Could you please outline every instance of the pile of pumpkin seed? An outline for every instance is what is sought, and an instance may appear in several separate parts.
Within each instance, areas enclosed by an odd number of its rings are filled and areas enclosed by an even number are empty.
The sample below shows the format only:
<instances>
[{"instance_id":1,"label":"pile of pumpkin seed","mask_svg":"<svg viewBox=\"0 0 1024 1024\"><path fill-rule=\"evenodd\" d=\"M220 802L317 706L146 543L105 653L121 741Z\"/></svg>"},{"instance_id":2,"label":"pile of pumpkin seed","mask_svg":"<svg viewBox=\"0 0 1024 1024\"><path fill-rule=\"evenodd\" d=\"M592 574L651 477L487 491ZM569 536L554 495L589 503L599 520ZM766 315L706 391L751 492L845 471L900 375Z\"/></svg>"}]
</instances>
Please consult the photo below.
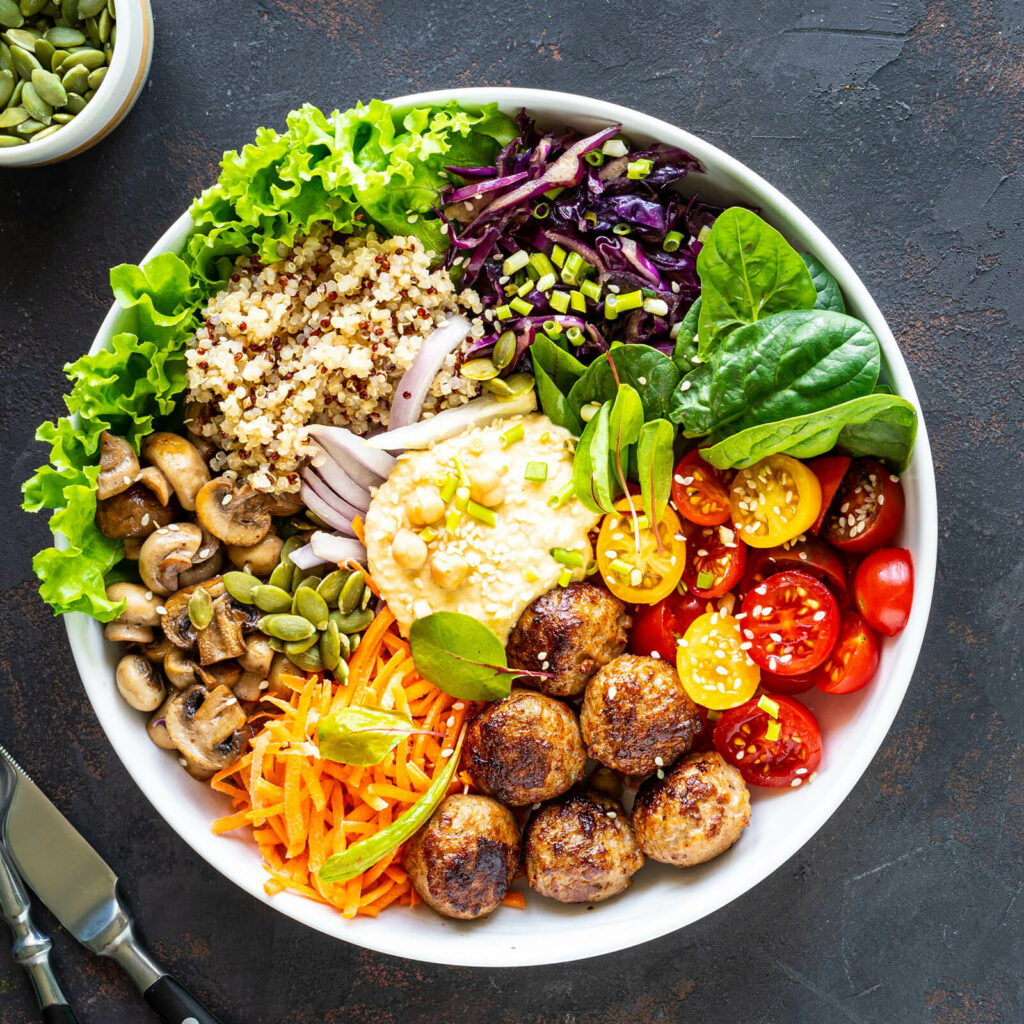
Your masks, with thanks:
<instances>
[{"instance_id":1,"label":"pile of pumpkin seed","mask_svg":"<svg viewBox=\"0 0 1024 1024\"><path fill-rule=\"evenodd\" d=\"M254 606L264 613L258 624L274 650L284 653L296 667L309 672L330 670L340 679L347 677L347 660L356 648L361 635L375 616L369 607L373 594L366 585L364 573L358 570L338 569L321 576L314 570L301 570L292 563L289 555L304 543L294 536L283 544L280 562L265 583L255 576L242 572L228 572L222 577L226 591L238 602Z\"/></svg>"},{"instance_id":2,"label":"pile of pumpkin seed","mask_svg":"<svg viewBox=\"0 0 1024 1024\"><path fill-rule=\"evenodd\" d=\"M18 146L54 134L83 110L106 76L116 41L115 0L0 0L0 149Z\"/></svg>"}]
</instances>

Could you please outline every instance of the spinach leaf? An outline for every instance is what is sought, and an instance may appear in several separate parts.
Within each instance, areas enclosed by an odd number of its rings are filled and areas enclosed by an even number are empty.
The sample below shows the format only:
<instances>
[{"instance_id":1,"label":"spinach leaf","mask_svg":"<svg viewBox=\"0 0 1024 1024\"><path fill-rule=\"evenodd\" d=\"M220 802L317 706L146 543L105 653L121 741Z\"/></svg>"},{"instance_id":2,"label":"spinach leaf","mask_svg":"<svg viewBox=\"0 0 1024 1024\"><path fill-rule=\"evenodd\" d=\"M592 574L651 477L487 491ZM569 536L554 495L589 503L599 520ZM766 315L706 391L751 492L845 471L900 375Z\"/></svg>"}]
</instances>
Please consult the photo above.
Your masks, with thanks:
<instances>
[{"instance_id":1,"label":"spinach leaf","mask_svg":"<svg viewBox=\"0 0 1024 1024\"><path fill-rule=\"evenodd\" d=\"M499 638L486 626L470 616L460 613L441 611L414 620L409 632L410 648L417 671L444 692L458 699L476 701L491 701L509 695L512 680L518 673L508 668L505 650Z\"/></svg>"},{"instance_id":2,"label":"spinach leaf","mask_svg":"<svg viewBox=\"0 0 1024 1024\"><path fill-rule=\"evenodd\" d=\"M590 456L592 471L592 486L600 510L608 512L613 508L617 490L617 486L614 469L611 463L610 432L611 403L605 402L593 419L594 431L590 444Z\"/></svg>"},{"instance_id":3,"label":"spinach leaf","mask_svg":"<svg viewBox=\"0 0 1024 1024\"><path fill-rule=\"evenodd\" d=\"M405 738L423 732L414 728L410 717L398 711L359 706L350 706L333 711L318 723L318 737L321 756L338 763L362 766L376 765Z\"/></svg>"},{"instance_id":4,"label":"spinach leaf","mask_svg":"<svg viewBox=\"0 0 1024 1024\"><path fill-rule=\"evenodd\" d=\"M689 435L710 425L710 433L719 439L755 425L814 412L871 393L880 370L880 349L876 338L867 326L851 317L824 310L796 310L777 314L734 331L724 339L714 355L707 392L707 406L686 419L691 407L675 405Z\"/></svg>"},{"instance_id":5,"label":"spinach leaf","mask_svg":"<svg viewBox=\"0 0 1024 1024\"><path fill-rule=\"evenodd\" d=\"M823 454L835 447L853 456L871 456L883 459L899 473L905 468L912 452L917 430L917 411L911 403L897 396L873 393L820 411L749 427L702 451L705 460L719 469L747 467L772 454L781 453L804 459Z\"/></svg>"},{"instance_id":6,"label":"spinach leaf","mask_svg":"<svg viewBox=\"0 0 1024 1024\"><path fill-rule=\"evenodd\" d=\"M609 415L609 450L613 453L621 453L630 445L634 444L638 440L644 420L644 412L640 396L634 388L625 383L620 385Z\"/></svg>"},{"instance_id":7,"label":"spinach leaf","mask_svg":"<svg viewBox=\"0 0 1024 1024\"><path fill-rule=\"evenodd\" d=\"M801 253L800 255L807 267L816 291L817 295L813 308L830 310L835 312L846 313L846 307L837 281L818 259L808 254Z\"/></svg>"},{"instance_id":8,"label":"spinach leaf","mask_svg":"<svg viewBox=\"0 0 1024 1024\"><path fill-rule=\"evenodd\" d=\"M658 419L646 423L641 427L637 448L637 467L644 510L650 522L655 523L660 520L669 499L672 478L674 429L668 420Z\"/></svg>"},{"instance_id":9,"label":"spinach leaf","mask_svg":"<svg viewBox=\"0 0 1024 1024\"><path fill-rule=\"evenodd\" d=\"M711 364L702 364L697 366L684 377L673 396L669 417L672 422L682 424L685 437L701 437L710 433L714 425L714 418L710 404L710 389L713 372Z\"/></svg>"},{"instance_id":10,"label":"spinach leaf","mask_svg":"<svg viewBox=\"0 0 1024 1024\"><path fill-rule=\"evenodd\" d=\"M755 214L741 207L732 207L725 210L715 221L698 256L697 268L701 281L701 304L698 321L699 356L707 359L720 336L740 326L756 322L771 314L787 310L812 309L817 293L809 272L800 256L778 232Z\"/></svg>"},{"instance_id":11,"label":"spinach leaf","mask_svg":"<svg viewBox=\"0 0 1024 1024\"><path fill-rule=\"evenodd\" d=\"M623 344L616 347L593 362L568 393L569 404L578 415L583 406L591 402L603 402L616 399L619 383L629 384L640 395L646 419L664 418L668 416L673 394L679 382L680 374L672 360L656 349L643 344ZM609 362L614 362L614 374Z\"/></svg>"},{"instance_id":12,"label":"spinach leaf","mask_svg":"<svg viewBox=\"0 0 1024 1024\"><path fill-rule=\"evenodd\" d=\"M695 365L693 361L694 357L698 355L697 339L699 314L701 306L701 300L699 296L694 302L680 323L678 331L676 335L672 358L680 373L685 376Z\"/></svg>"},{"instance_id":13,"label":"spinach leaf","mask_svg":"<svg viewBox=\"0 0 1024 1024\"><path fill-rule=\"evenodd\" d=\"M594 482L594 474L592 454L594 436L597 429L597 416L594 416L586 425L579 439L573 461L573 485L577 497L588 510L597 513L604 511L599 502Z\"/></svg>"},{"instance_id":14,"label":"spinach leaf","mask_svg":"<svg viewBox=\"0 0 1024 1024\"><path fill-rule=\"evenodd\" d=\"M580 418L570 405L567 398L540 364L535 362L534 367L535 384L539 401L543 411L553 423L566 429L578 437L582 427Z\"/></svg>"},{"instance_id":15,"label":"spinach leaf","mask_svg":"<svg viewBox=\"0 0 1024 1024\"><path fill-rule=\"evenodd\" d=\"M561 392L568 394L574 383L586 372L586 366L571 353L560 347L545 334L538 332L530 347L530 351L534 367L540 365Z\"/></svg>"}]
</instances>

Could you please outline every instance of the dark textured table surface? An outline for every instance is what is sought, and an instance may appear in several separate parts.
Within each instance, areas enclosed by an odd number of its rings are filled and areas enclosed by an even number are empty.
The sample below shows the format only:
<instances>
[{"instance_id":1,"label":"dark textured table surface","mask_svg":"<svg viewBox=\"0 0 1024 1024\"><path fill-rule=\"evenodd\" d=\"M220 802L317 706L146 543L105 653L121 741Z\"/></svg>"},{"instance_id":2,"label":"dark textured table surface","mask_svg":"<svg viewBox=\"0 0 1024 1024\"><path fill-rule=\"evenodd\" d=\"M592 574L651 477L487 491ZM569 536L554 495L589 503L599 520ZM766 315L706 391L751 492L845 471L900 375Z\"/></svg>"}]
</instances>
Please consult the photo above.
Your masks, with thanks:
<instances>
[{"instance_id":1,"label":"dark textured table surface","mask_svg":"<svg viewBox=\"0 0 1024 1024\"><path fill-rule=\"evenodd\" d=\"M157 32L152 74L135 112L109 140L67 165L0 174L0 435L5 456L0 632L0 736L119 871L154 952L232 1024L383 1024L454 1020L556 1024L648 1024L659 1021L985 1024L1024 1021L1024 697L1021 692L1024 483L1022 413L1024 54L1020 3L1011 0L821 0L814 5L756 0L434 4L364 0L154 0ZM728 150L780 187L834 238L888 315L914 375L930 428L940 489L939 575L928 635L910 692L889 737L856 790L810 843L757 889L686 930L625 953L566 966L490 972L419 965L378 956L307 931L235 889L180 841L138 792L105 740L81 690L62 629L36 598L28 558L44 539L44 523L18 512L18 484L40 460L31 430L60 407L62 362L85 350L110 300L105 268L138 258L216 172L218 157L307 99L328 108L437 86L509 84L569 90L618 101L680 124ZM134 1024L151 1018L114 966L89 957L40 912L55 936L57 966L84 1024ZM24 978L6 956L0 929L0 1024L25 1024L38 1018Z\"/></svg>"}]
</instances>

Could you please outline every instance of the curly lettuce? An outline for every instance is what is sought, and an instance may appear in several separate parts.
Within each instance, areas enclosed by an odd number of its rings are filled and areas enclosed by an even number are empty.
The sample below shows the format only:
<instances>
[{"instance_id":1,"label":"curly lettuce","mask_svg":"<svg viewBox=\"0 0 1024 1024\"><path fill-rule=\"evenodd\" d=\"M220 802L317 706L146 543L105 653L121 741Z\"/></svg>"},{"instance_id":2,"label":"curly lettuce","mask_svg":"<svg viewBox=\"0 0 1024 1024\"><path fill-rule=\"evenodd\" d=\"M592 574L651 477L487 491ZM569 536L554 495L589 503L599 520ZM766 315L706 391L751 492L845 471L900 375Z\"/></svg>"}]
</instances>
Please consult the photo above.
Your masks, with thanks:
<instances>
[{"instance_id":1,"label":"curly lettuce","mask_svg":"<svg viewBox=\"0 0 1024 1024\"><path fill-rule=\"evenodd\" d=\"M115 335L109 347L65 366L72 388L65 401L69 415L39 427L35 438L50 446L49 462L22 486L26 511L51 510L49 525L57 543L34 556L33 568L41 582L40 594L57 614L80 610L104 622L117 617L124 605L106 599L106 584L122 576L123 543L103 536L94 524L100 435L105 430L124 437L138 450L143 439L160 426L176 426L176 412L186 384L184 352L205 302L228 278L238 257L256 252L269 263L319 224L347 234L374 224L388 234L413 234L440 256L448 245L435 209L440 191L449 184L444 165L486 166L516 134L515 124L493 105L477 110L464 110L457 102L399 111L378 100L329 116L308 104L288 115L284 133L260 128L254 143L224 155L219 180L191 206L193 227L180 254L161 254L142 266L122 265L110 271L111 290L133 329Z\"/></svg>"}]
</instances>

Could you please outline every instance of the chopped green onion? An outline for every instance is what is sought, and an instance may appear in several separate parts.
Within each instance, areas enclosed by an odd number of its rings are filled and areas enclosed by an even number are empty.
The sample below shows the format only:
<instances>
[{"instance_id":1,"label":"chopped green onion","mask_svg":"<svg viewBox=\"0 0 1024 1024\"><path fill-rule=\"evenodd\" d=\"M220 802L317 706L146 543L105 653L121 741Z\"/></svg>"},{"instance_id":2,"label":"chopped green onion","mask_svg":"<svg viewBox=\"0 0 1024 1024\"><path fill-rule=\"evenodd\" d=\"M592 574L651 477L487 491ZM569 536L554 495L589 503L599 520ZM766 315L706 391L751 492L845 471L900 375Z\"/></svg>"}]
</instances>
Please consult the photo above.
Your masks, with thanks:
<instances>
[{"instance_id":1,"label":"chopped green onion","mask_svg":"<svg viewBox=\"0 0 1024 1024\"><path fill-rule=\"evenodd\" d=\"M502 447L507 447L523 439L525 435L523 423L521 421L504 432L501 436Z\"/></svg>"},{"instance_id":2,"label":"chopped green onion","mask_svg":"<svg viewBox=\"0 0 1024 1024\"><path fill-rule=\"evenodd\" d=\"M539 277L549 274L554 274L555 268L548 256L541 252L535 252L530 257L530 262L533 268L535 268Z\"/></svg>"},{"instance_id":3,"label":"chopped green onion","mask_svg":"<svg viewBox=\"0 0 1024 1024\"><path fill-rule=\"evenodd\" d=\"M566 568L560 572L558 579L558 585L562 587L568 586L572 579L572 569Z\"/></svg>"},{"instance_id":4,"label":"chopped green onion","mask_svg":"<svg viewBox=\"0 0 1024 1024\"><path fill-rule=\"evenodd\" d=\"M531 482L542 482L546 480L548 475L548 463L540 461L532 461L527 463L524 473L524 479Z\"/></svg>"},{"instance_id":5,"label":"chopped green onion","mask_svg":"<svg viewBox=\"0 0 1024 1024\"><path fill-rule=\"evenodd\" d=\"M543 322L542 327L545 334L552 338L556 338L561 334L563 329L561 324L556 320L551 319Z\"/></svg>"},{"instance_id":6,"label":"chopped green onion","mask_svg":"<svg viewBox=\"0 0 1024 1024\"><path fill-rule=\"evenodd\" d=\"M633 567L621 559L616 558L609 563L609 567L614 571L621 576L629 577L631 575Z\"/></svg>"},{"instance_id":7,"label":"chopped green onion","mask_svg":"<svg viewBox=\"0 0 1024 1024\"><path fill-rule=\"evenodd\" d=\"M618 312L617 306L619 297L615 293L610 293L604 297L604 315L606 320L613 320L617 318Z\"/></svg>"},{"instance_id":8,"label":"chopped green onion","mask_svg":"<svg viewBox=\"0 0 1024 1024\"><path fill-rule=\"evenodd\" d=\"M518 297L523 298L535 289L536 283L534 279L527 277L522 284L518 287L517 292Z\"/></svg>"},{"instance_id":9,"label":"chopped green onion","mask_svg":"<svg viewBox=\"0 0 1024 1024\"><path fill-rule=\"evenodd\" d=\"M511 309L523 316L527 316L533 311L533 305L519 296L508 303Z\"/></svg>"},{"instance_id":10,"label":"chopped green onion","mask_svg":"<svg viewBox=\"0 0 1024 1024\"><path fill-rule=\"evenodd\" d=\"M593 166L600 167L604 162L604 154L600 151L592 151L584 155L584 159Z\"/></svg>"},{"instance_id":11,"label":"chopped green onion","mask_svg":"<svg viewBox=\"0 0 1024 1024\"><path fill-rule=\"evenodd\" d=\"M643 158L634 161L630 161L627 165L627 178L637 180L645 178L650 174L653 169L653 161L647 158Z\"/></svg>"},{"instance_id":12,"label":"chopped green onion","mask_svg":"<svg viewBox=\"0 0 1024 1024\"><path fill-rule=\"evenodd\" d=\"M646 299L653 298L657 298L657 292L653 288L647 287L642 287L641 292L642 296Z\"/></svg>"},{"instance_id":13,"label":"chopped green onion","mask_svg":"<svg viewBox=\"0 0 1024 1024\"><path fill-rule=\"evenodd\" d=\"M474 518L493 528L496 524L496 517L494 512L490 509L470 499L467 504L466 511Z\"/></svg>"},{"instance_id":14,"label":"chopped green onion","mask_svg":"<svg viewBox=\"0 0 1024 1024\"><path fill-rule=\"evenodd\" d=\"M529 254L522 250L520 250L506 258L503 264L503 270L504 274L511 276L527 266L529 262Z\"/></svg>"},{"instance_id":15,"label":"chopped green onion","mask_svg":"<svg viewBox=\"0 0 1024 1024\"><path fill-rule=\"evenodd\" d=\"M765 728L764 739L770 742L779 741L781 734L781 723L776 719L773 718L768 721Z\"/></svg>"},{"instance_id":16,"label":"chopped green onion","mask_svg":"<svg viewBox=\"0 0 1024 1024\"><path fill-rule=\"evenodd\" d=\"M707 571L702 571L698 573L696 581L696 588L703 590L709 589L713 585L715 578L714 573Z\"/></svg>"},{"instance_id":17,"label":"chopped green onion","mask_svg":"<svg viewBox=\"0 0 1024 1024\"><path fill-rule=\"evenodd\" d=\"M459 522L462 516L462 511L452 509L448 514L446 519L445 528L446 532L450 534L455 534Z\"/></svg>"},{"instance_id":18,"label":"chopped green onion","mask_svg":"<svg viewBox=\"0 0 1024 1024\"><path fill-rule=\"evenodd\" d=\"M548 443L550 440L550 431L544 431L540 436L540 441L543 443Z\"/></svg>"},{"instance_id":19,"label":"chopped green onion","mask_svg":"<svg viewBox=\"0 0 1024 1024\"><path fill-rule=\"evenodd\" d=\"M437 536L436 532L429 527L424 527L419 533L420 538L426 543L428 544L435 540Z\"/></svg>"},{"instance_id":20,"label":"chopped green onion","mask_svg":"<svg viewBox=\"0 0 1024 1024\"><path fill-rule=\"evenodd\" d=\"M577 327L574 326L567 329L565 333L568 341L574 345L579 345L582 341L582 331Z\"/></svg>"},{"instance_id":21,"label":"chopped green onion","mask_svg":"<svg viewBox=\"0 0 1024 1024\"><path fill-rule=\"evenodd\" d=\"M602 147L601 151L604 155L616 158L627 155L628 149L625 141L620 138L614 138L605 142Z\"/></svg>"},{"instance_id":22,"label":"chopped green onion","mask_svg":"<svg viewBox=\"0 0 1024 1024\"><path fill-rule=\"evenodd\" d=\"M597 215L592 211L587 211L583 217L584 221L592 225L597 225Z\"/></svg>"},{"instance_id":23,"label":"chopped green onion","mask_svg":"<svg viewBox=\"0 0 1024 1024\"><path fill-rule=\"evenodd\" d=\"M584 281L579 284L579 290L588 298L595 303L600 301L601 297L601 290L599 285L593 281Z\"/></svg>"},{"instance_id":24,"label":"chopped green onion","mask_svg":"<svg viewBox=\"0 0 1024 1024\"><path fill-rule=\"evenodd\" d=\"M617 222L612 229L613 234L621 236L629 235L632 229L628 223L624 222Z\"/></svg>"},{"instance_id":25,"label":"chopped green onion","mask_svg":"<svg viewBox=\"0 0 1024 1024\"><path fill-rule=\"evenodd\" d=\"M647 530L650 525L649 521L646 515L635 516L636 524L636 528L639 530Z\"/></svg>"},{"instance_id":26,"label":"chopped green onion","mask_svg":"<svg viewBox=\"0 0 1024 1024\"><path fill-rule=\"evenodd\" d=\"M498 321L510 319L513 317L513 312L508 305L500 305L495 310Z\"/></svg>"},{"instance_id":27,"label":"chopped green onion","mask_svg":"<svg viewBox=\"0 0 1024 1024\"><path fill-rule=\"evenodd\" d=\"M454 460L457 474L462 485L466 486L470 486L470 478L461 457L455 456Z\"/></svg>"},{"instance_id":28,"label":"chopped green onion","mask_svg":"<svg viewBox=\"0 0 1024 1024\"><path fill-rule=\"evenodd\" d=\"M663 241L662 246L663 250L669 252L673 252L679 249L683 242L683 235L678 231L673 230L667 233Z\"/></svg>"},{"instance_id":29,"label":"chopped green onion","mask_svg":"<svg viewBox=\"0 0 1024 1024\"><path fill-rule=\"evenodd\" d=\"M525 269L526 275L530 280L535 281L541 276L540 272L530 263Z\"/></svg>"},{"instance_id":30,"label":"chopped green onion","mask_svg":"<svg viewBox=\"0 0 1024 1024\"><path fill-rule=\"evenodd\" d=\"M469 500L470 488L463 484L456 489L454 502L455 508L461 511L465 510Z\"/></svg>"},{"instance_id":31,"label":"chopped green onion","mask_svg":"<svg viewBox=\"0 0 1024 1024\"><path fill-rule=\"evenodd\" d=\"M711 229L710 225L704 225L700 230L697 237L697 241L703 245L710 233Z\"/></svg>"},{"instance_id":32,"label":"chopped green onion","mask_svg":"<svg viewBox=\"0 0 1024 1024\"><path fill-rule=\"evenodd\" d=\"M666 302L659 298L648 298L643 301L643 310L653 315L660 316L666 316L668 313L668 306Z\"/></svg>"},{"instance_id":33,"label":"chopped green onion","mask_svg":"<svg viewBox=\"0 0 1024 1024\"><path fill-rule=\"evenodd\" d=\"M580 412L580 418L585 423L589 423L600 410L600 403L596 402L589 402L582 406Z\"/></svg>"},{"instance_id":34,"label":"chopped green onion","mask_svg":"<svg viewBox=\"0 0 1024 1024\"><path fill-rule=\"evenodd\" d=\"M631 292L619 294L616 298L615 304L617 313L623 312L641 307L643 303L643 297L641 291L638 289Z\"/></svg>"},{"instance_id":35,"label":"chopped green onion","mask_svg":"<svg viewBox=\"0 0 1024 1024\"><path fill-rule=\"evenodd\" d=\"M537 290L541 292L546 292L552 290L557 282L557 279L554 273L550 273L542 276L536 283Z\"/></svg>"},{"instance_id":36,"label":"chopped green onion","mask_svg":"<svg viewBox=\"0 0 1024 1024\"><path fill-rule=\"evenodd\" d=\"M537 219L546 219L550 212L550 207L548 203L543 202L536 205L531 212L533 217Z\"/></svg>"},{"instance_id":37,"label":"chopped green onion","mask_svg":"<svg viewBox=\"0 0 1024 1024\"><path fill-rule=\"evenodd\" d=\"M562 291L552 291L548 299L549 304L556 312L564 314L569 309L570 298L568 294Z\"/></svg>"},{"instance_id":38,"label":"chopped green onion","mask_svg":"<svg viewBox=\"0 0 1024 1024\"><path fill-rule=\"evenodd\" d=\"M592 558L587 564L585 568L585 574L588 576L592 576L598 571L599 567L597 561Z\"/></svg>"},{"instance_id":39,"label":"chopped green onion","mask_svg":"<svg viewBox=\"0 0 1024 1024\"><path fill-rule=\"evenodd\" d=\"M564 185L549 190L544 193L545 198L552 199L556 199L565 189Z\"/></svg>"},{"instance_id":40,"label":"chopped green onion","mask_svg":"<svg viewBox=\"0 0 1024 1024\"><path fill-rule=\"evenodd\" d=\"M518 292L518 286L515 282L511 282L503 286L504 294L508 297L514 297Z\"/></svg>"},{"instance_id":41,"label":"chopped green onion","mask_svg":"<svg viewBox=\"0 0 1024 1024\"><path fill-rule=\"evenodd\" d=\"M452 475L447 475L440 487L440 494L443 501L447 504L454 497L458 484L458 480L456 476Z\"/></svg>"},{"instance_id":42,"label":"chopped green onion","mask_svg":"<svg viewBox=\"0 0 1024 1024\"><path fill-rule=\"evenodd\" d=\"M570 480L560 489L549 497L547 503L549 507L557 509L567 503L574 495L574 485Z\"/></svg>"},{"instance_id":43,"label":"chopped green onion","mask_svg":"<svg viewBox=\"0 0 1024 1024\"><path fill-rule=\"evenodd\" d=\"M550 554L555 561L565 566L577 568L584 568L586 560L582 552L575 550L556 547L551 549Z\"/></svg>"},{"instance_id":44,"label":"chopped green onion","mask_svg":"<svg viewBox=\"0 0 1024 1024\"><path fill-rule=\"evenodd\" d=\"M553 247L550 259L556 266L561 267L563 266L567 255L566 250L556 243Z\"/></svg>"},{"instance_id":45,"label":"chopped green onion","mask_svg":"<svg viewBox=\"0 0 1024 1024\"><path fill-rule=\"evenodd\" d=\"M570 300L571 308L578 312L586 312L586 300L582 291L576 290L570 291Z\"/></svg>"},{"instance_id":46,"label":"chopped green onion","mask_svg":"<svg viewBox=\"0 0 1024 1024\"><path fill-rule=\"evenodd\" d=\"M779 704L766 694L762 694L758 701L757 706L773 718L778 718L779 712Z\"/></svg>"},{"instance_id":47,"label":"chopped green onion","mask_svg":"<svg viewBox=\"0 0 1024 1024\"><path fill-rule=\"evenodd\" d=\"M577 253L572 252L567 255L564 265L561 269L561 277L563 282L571 285L575 284L577 279L583 268L584 264L583 258Z\"/></svg>"}]
</instances>

